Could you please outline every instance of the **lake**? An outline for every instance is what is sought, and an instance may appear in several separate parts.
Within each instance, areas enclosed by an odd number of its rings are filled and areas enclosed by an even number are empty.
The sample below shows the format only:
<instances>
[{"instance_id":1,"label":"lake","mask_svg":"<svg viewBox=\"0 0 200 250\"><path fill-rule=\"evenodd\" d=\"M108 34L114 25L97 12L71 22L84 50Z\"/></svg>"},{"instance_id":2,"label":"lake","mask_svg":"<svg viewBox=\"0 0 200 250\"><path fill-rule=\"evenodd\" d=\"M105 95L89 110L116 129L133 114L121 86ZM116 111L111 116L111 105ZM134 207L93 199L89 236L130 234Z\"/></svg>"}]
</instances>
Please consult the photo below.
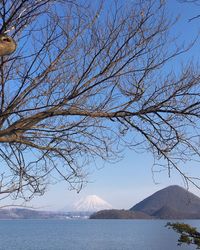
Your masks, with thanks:
<instances>
[{"instance_id":1,"label":"lake","mask_svg":"<svg viewBox=\"0 0 200 250\"><path fill-rule=\"evenodd\" d=\"M192 250L196 248L189 246L177 246L178 235L173 231L165 227L164 227L167 221L161 220L0 220L0 250ZM200 220L185 221L185 223L189 223L194 226L200 228Z\"/></svg>"}]
</instances>

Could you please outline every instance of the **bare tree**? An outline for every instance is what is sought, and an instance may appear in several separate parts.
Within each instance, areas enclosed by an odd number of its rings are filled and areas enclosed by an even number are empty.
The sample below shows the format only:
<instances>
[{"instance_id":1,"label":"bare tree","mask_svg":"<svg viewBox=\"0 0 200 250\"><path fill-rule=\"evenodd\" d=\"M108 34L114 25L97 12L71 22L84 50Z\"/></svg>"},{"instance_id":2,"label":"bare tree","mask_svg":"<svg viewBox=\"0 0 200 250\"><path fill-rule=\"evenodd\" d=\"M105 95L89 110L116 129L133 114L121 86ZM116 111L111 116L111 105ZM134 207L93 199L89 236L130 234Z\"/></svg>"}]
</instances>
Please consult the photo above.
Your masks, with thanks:
<instances>
[{"instance_id":1,"label":"bare tree","mask_svg":"<svg viewBox=\"0 0 200 250\"><path fill-rule=\"evenodd\" d=\"M103 4L99 1L95 4L82 4L82 1L25 0L14 1L8 0L1 0L0 5L0 12L2 24L1 33L8 33L14 38L18 45L16 52L10 56L2 58L0 70L0 148L1 170L0 192L2 196L10 195L14 198L22 197L27 200L37 194L43 194L46 186L53 178L66 180L72 188L80 189L85 181L87 164L99 157L104 160L111 160L116 158L119 151L125 147L129 147L136 151L141 148L151 152L155 159L155 163L168 169L170 175L171 168L175 168L185 179L197 185L193 178L184 174L180 168L181 164L190 159L199 159L199 140L200 92L199 75L196 71L195 67L188 63L180 75L171 72L167 73L167 62L187 49L181 46L177 47L175 41L169 37L169 30L172 23L166 19L164 1L157 1L141 0L128 2L120 5L115 2Z\"/></svg>"},{"instance_id":2,"label":"bare tree","mask_svg":"<svg viewBox=\"0 0 200 250\"><path fill-rule=\"evenodd\" d=\"M190 3L195 4L198 8L200 5L200 0L179 0L180 3ZM189 22L194 21L192 20L196 19L200 17L200 14L196 15L195 15L190 18L189 17Z\"/></svg>"}]
</instances>

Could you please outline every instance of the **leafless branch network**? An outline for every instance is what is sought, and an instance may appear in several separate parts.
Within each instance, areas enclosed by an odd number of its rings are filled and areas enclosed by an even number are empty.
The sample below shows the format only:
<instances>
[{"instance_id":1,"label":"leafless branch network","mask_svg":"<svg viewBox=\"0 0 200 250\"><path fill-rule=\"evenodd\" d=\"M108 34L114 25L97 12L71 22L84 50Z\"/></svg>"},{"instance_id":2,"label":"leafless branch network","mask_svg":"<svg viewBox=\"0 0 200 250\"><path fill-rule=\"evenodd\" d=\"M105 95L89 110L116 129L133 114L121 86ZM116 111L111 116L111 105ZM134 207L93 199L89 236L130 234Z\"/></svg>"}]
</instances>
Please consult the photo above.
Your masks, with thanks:
<instances>
[{"instance_id":1,"label":"leafless branch network","mask_svg":"<svg viewBox=\"0 0 200 250\"><path fill-rule=\"evenodd\" d=\"M169 29L174 24L165 17L165 6L164 1L151 1L147 0L129 1L125 4L112 3L112 9L108 2L95 4L76 1L37 0L21 0L17 1L3 0L0 4L1 32L8 32L16 41L18 45L17 49L13 55L1 59L0 76L0 151L1 169L0 194L5 195L10 195L14 198L22 197L27 200L37 194L41 195L45 192L46 184L50 183L54 177L57 181L61 177L69 183L71 187L80 190L85 181L87 165L98 157L104 160L116 159L118 152L127 146L135 150L142 146L146 150L151 152L158 163L168 169L175 168L185 179L197 185L198 180L188 176L180 169L181 164L190 159L198 159L200 152L199 120L200 116L200 78L198 67L189 63L183 67L180 75L171 72L167 73L166 62L185 52L191 47L177 46L176 41L169 36Z\"/></svg>"}]
</instances>

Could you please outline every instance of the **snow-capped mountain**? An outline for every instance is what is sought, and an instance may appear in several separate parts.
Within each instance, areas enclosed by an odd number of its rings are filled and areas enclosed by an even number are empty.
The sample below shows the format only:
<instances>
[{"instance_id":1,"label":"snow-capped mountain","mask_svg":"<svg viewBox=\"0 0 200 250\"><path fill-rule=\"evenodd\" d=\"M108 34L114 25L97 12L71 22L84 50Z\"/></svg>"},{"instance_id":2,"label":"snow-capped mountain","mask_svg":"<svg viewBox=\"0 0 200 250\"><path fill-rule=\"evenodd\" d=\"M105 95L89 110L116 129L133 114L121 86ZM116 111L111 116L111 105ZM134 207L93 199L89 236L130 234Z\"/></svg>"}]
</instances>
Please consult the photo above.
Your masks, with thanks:
<instances>
[{"instance_id":1,"label":"snow-capped mountain","mask_svg":"<svg viewBox=\"0 0 200 250\"><path fill-rule=\"evenodd\" d=\"M95 195L90 195L83 199L81 200L76 203L75 202L74 208L76 211L80 211L93 212L106 209L111 209L112 207L109 203L99 197Z\"/></svg>"}]
</instances>

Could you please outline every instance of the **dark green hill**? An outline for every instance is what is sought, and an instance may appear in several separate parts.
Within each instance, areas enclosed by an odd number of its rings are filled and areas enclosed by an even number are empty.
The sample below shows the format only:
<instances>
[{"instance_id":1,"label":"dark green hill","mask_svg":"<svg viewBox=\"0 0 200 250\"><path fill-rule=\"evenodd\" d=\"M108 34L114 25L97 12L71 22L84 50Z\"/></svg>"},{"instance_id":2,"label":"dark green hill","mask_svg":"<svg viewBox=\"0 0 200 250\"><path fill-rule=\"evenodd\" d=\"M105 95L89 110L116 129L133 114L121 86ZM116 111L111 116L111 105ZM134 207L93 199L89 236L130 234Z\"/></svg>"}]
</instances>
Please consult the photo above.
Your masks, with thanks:
<instances>
[{"instance_id":1,"label":"dark green hill","mask_svg":"<svg viewBox=\"0 0 200 250\"><path fill-rule=\"evenodd\" d=\"M145 213L156 218L165 219L200 219L200 198L183 188L178 186L170 186L159 191L148 197L131 208L130 211L141 212Z\"/></svg>"},{"instance_id":2,"label":"dark green hill","mask_svg":"<svg viewBox=\"0 0 200 250\"><path fill-rule=\"evenodd\" d=\"M152 215L154 218L161 219L200 219L200 214L195 214L188 212L181 212L179 209L179 211L167 206L163 206L162 208L157 211Z\"/></svg>"},{"instance_id":3,"label":"dark green hill","mask_svg":"<svg viewBox=\"0 0 200 250\"><path fill-rule=\"evenodd\" d=\"M135 212L127 210L122 210L113 209L109 210L102 210L91 215L90 218L91 219L151 219L152 217L148 215L141 212Z\"/></svg>"}]
</instances>

